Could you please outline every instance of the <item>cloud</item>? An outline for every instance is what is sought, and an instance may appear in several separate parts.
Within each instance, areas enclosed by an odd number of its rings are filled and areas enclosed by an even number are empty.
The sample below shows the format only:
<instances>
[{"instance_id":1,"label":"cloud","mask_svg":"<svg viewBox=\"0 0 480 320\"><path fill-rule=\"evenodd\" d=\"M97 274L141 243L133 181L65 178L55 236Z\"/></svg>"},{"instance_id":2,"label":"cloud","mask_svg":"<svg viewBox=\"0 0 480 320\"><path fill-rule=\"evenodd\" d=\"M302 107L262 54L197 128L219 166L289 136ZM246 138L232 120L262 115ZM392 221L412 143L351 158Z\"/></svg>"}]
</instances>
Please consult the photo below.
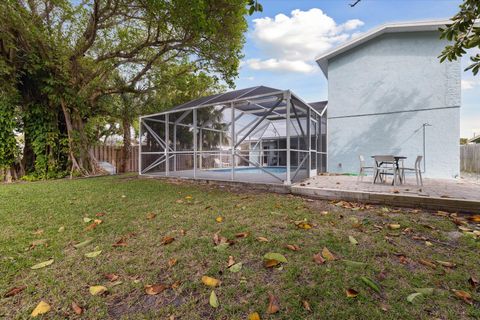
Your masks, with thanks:
<instances>
[{"instance_id":1,"label":"cloud","mask_svg":"<svg viewBox=\"0 0 480 320\"><path fill-rule=\"evenodd\" d=\"M258 59L250 59L245 62L251 69L256 70L286 71L308 73L316 71L315 66L307 63L301 60L288 60L271 58L271 59L262 60Z\"/></svg>"},{"instance_id":2,"label":"cloud","mask_svg":"<svg viewBox=\"0 0 480 320\"><path fill-rule=\"evenodd\" d=\"M246 65L253 69L258 70L262 69L271 70L302 72L306 73L316 71L318 67L315 64L314 58L318 55L350 39L355 30L365 24L357 19L349 20L342 24L338 24L320 9L313 8L307 11L302 11L298 9L292 11L290 16L283 14L278 14L274 18L266 17L253 20L254 26L252 36L257 46L268 58L264 60L256 59L251 59L246 61Z\"/></svg>"},{"instance_id":3,"label":"cloud","mask_svg":"<svg viewBox=\"0 0 480 320\"><path fill-rule=\"evenodd\" d=\"M465 80L461 80L461 89L464 90L469 90L475 88L475 87L480 85L480 81L475 79L468 80L464 79Z\"/></svg>"}]
</instances>

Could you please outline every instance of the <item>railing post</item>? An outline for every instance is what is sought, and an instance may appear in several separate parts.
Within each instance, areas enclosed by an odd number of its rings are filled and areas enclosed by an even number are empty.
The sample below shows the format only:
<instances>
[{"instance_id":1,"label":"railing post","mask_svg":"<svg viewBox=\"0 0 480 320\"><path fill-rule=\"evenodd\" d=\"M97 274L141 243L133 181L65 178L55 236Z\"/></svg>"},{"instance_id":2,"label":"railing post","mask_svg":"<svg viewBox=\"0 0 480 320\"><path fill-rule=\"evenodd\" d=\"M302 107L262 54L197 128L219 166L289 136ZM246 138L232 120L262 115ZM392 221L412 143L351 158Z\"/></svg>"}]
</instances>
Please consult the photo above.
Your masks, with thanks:
<instances>
[{"instance_id":1,"label":"railing post","mask_svg":"<svg viewBox=\"0 0 480 320\"><path fill-rule=\"evenodd\" d=\"M141 157L142 135L142 117L139 117L139 133L138 158L138 173L140 176L142 172Z\"/></svg>"},{"instance_id":2,"label":"railing post","mask_svg":"<svg viewBox=\"0 0 480 320\"><path fill-rule=\"evenodd\" d=\"M196 174L197 158L197 109L194 109L193 112L193 175L194 179L196 178Z\"/></svg>"},{"instance_id":3,"label":"railing post","mask_svg":"<svg viewBox=\"0 0 480 320\"><path fill-rule=\"evenodd\" d=\"M290 151L290 124L291 126L290 119L291 97L290 91L285 91L284 96L285 101L286 99L286 148L287 152L286 157L286 164L287 168L286 175L286 179L285 184L289 185L291 184L290 171L291 160Z\"/></svg>"},{"instance_id":4,"label":"railing post","mask_svg":"<svg viewBox=\"0 0 480 320\"><path fill-rule=\"evenodd\" d=\"M231 167L232 165L231 174L231 180L233 181L235 178L235 147L236 143L235 134L235 112L234 105L235 104L231 103Z\"/></svg>"},{"instance_id":5,"label":"railing post","mask_svg":"<svg viewBox=\"0 0 480 320\"><path fill-rule=\"evenodd\" d=\"M165 147L166 145L165 152L166 161L165 164L165 175L168 176L169 176L169 114L166 114L165 117Z\"/></svg>"}]
</instances>

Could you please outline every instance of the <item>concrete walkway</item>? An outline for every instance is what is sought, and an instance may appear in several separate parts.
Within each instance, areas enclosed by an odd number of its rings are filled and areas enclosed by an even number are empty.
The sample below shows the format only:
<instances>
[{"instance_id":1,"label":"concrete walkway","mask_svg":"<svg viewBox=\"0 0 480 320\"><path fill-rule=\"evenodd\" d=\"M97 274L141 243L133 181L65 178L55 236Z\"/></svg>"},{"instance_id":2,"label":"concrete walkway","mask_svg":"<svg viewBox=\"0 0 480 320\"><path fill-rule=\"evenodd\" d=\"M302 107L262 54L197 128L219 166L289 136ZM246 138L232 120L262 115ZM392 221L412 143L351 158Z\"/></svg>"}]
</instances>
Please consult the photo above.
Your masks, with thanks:
<instances>
[{"instance_id":1,"label":"concrete walkway","mask_svg":"<svg viewBox=\"0 0 480 320\"><path fill-rule=\"evenodd\" d=\"M393 186L390 184L372 184L372 176L364 177L363 181L357 183L357 177L352 176L334 175L319 175L303 182L293 185L291 189L292 193L324 199L334 200L361 201L411 207L421 207L439 210L474 212L480 212L480 184L464 179L451 180L433 179L424 179L424 187L416 186L415 178L407 178L407 183L399 186Z\"/></svg>"}]
</instances>

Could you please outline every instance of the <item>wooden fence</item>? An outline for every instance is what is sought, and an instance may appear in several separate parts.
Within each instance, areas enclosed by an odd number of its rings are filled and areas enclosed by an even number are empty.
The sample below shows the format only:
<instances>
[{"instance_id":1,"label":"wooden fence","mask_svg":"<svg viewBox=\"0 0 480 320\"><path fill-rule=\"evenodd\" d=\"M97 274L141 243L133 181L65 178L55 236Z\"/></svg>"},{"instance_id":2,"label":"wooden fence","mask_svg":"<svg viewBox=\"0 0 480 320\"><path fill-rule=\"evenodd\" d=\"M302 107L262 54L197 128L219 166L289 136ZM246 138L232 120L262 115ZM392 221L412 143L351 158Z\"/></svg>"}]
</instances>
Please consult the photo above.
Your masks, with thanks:
<instances>
[{"instance_id":1,"label":"wooden fence","mask_svg":"<svg viewBox=\"0 0 480 320\"><path fill-rule=\"evenodd\" d=\"M480 173L480 144L469 144L465 145L460 145L460 161L461 171L463 172L476 173Z\"/></svg>"},{"instance_id":2,"label":"wooden fence","mask_svg":"<svg viewBox=\"0 0 480 320\"><path fill-rule=\"evenodd\" d=\"M99 162L107 162L114 166L117 173L120 173L121 165L123 158L123 152L122 147L118 146L99 145L92 148L94 155ZM138 146L132 146L132 150L130 159L126 165L125 172L138 172Z\"/></svg>"}]
</instances>

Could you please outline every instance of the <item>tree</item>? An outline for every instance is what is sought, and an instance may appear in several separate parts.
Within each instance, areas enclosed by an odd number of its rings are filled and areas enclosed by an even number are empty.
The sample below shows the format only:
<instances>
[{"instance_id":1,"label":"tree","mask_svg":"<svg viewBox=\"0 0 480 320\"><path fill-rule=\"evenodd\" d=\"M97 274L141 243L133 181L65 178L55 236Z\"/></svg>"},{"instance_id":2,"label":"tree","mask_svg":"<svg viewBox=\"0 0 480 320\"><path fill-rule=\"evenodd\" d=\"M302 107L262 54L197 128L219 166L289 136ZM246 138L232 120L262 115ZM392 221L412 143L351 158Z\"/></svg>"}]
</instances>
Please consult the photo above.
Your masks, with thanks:
<instances>
[{"instance_id":1,"label":"tree","mask_svg":"<svg viewBox=\"0 0 480 320\"><path fill-rule=\"evenodd\" d=\"M18 92L18 108L21 118L16 129L25 134L24 160L26 170L45 173L64 164L66 155L71 174L96 174L96 160L89 151L91 143L86 129L91 119L108 114L113 96L147 95L168 86L164 74L171 80L186 74L198 75L200 71L213 75L215 81L222 79L229 85L233 85L233 80L236 76L247 26L244 16L251 1L239 0L134 0L88 0L80 2L71 2L67 0L35 0L27 1L5 0L0 3L0 68L8 68L13 76L14 89ZM254 11L262 8L254 1ZM11 128L0 128L6 132L11 135Z\"/></svg>"},{"instance_id":2,"label":"tree","mask_svg":"<svg viewBox=\"0 0 480 320\"><path fill-rule=\"evenodd\" d=\"M456 60L466 54L467 49L480 48L480 1L476 0L465 0L460 6L460 11L451 19L453 24L449 24L446 28L441 28L441 38L453 41L453 44L446 46L439 57L442 62L448 59L450 61ZM471 63L464 71L471 70L474 75L477 75L480 69L480 53L478 53L470 57Z\"/></svg>"}]
</instances>

